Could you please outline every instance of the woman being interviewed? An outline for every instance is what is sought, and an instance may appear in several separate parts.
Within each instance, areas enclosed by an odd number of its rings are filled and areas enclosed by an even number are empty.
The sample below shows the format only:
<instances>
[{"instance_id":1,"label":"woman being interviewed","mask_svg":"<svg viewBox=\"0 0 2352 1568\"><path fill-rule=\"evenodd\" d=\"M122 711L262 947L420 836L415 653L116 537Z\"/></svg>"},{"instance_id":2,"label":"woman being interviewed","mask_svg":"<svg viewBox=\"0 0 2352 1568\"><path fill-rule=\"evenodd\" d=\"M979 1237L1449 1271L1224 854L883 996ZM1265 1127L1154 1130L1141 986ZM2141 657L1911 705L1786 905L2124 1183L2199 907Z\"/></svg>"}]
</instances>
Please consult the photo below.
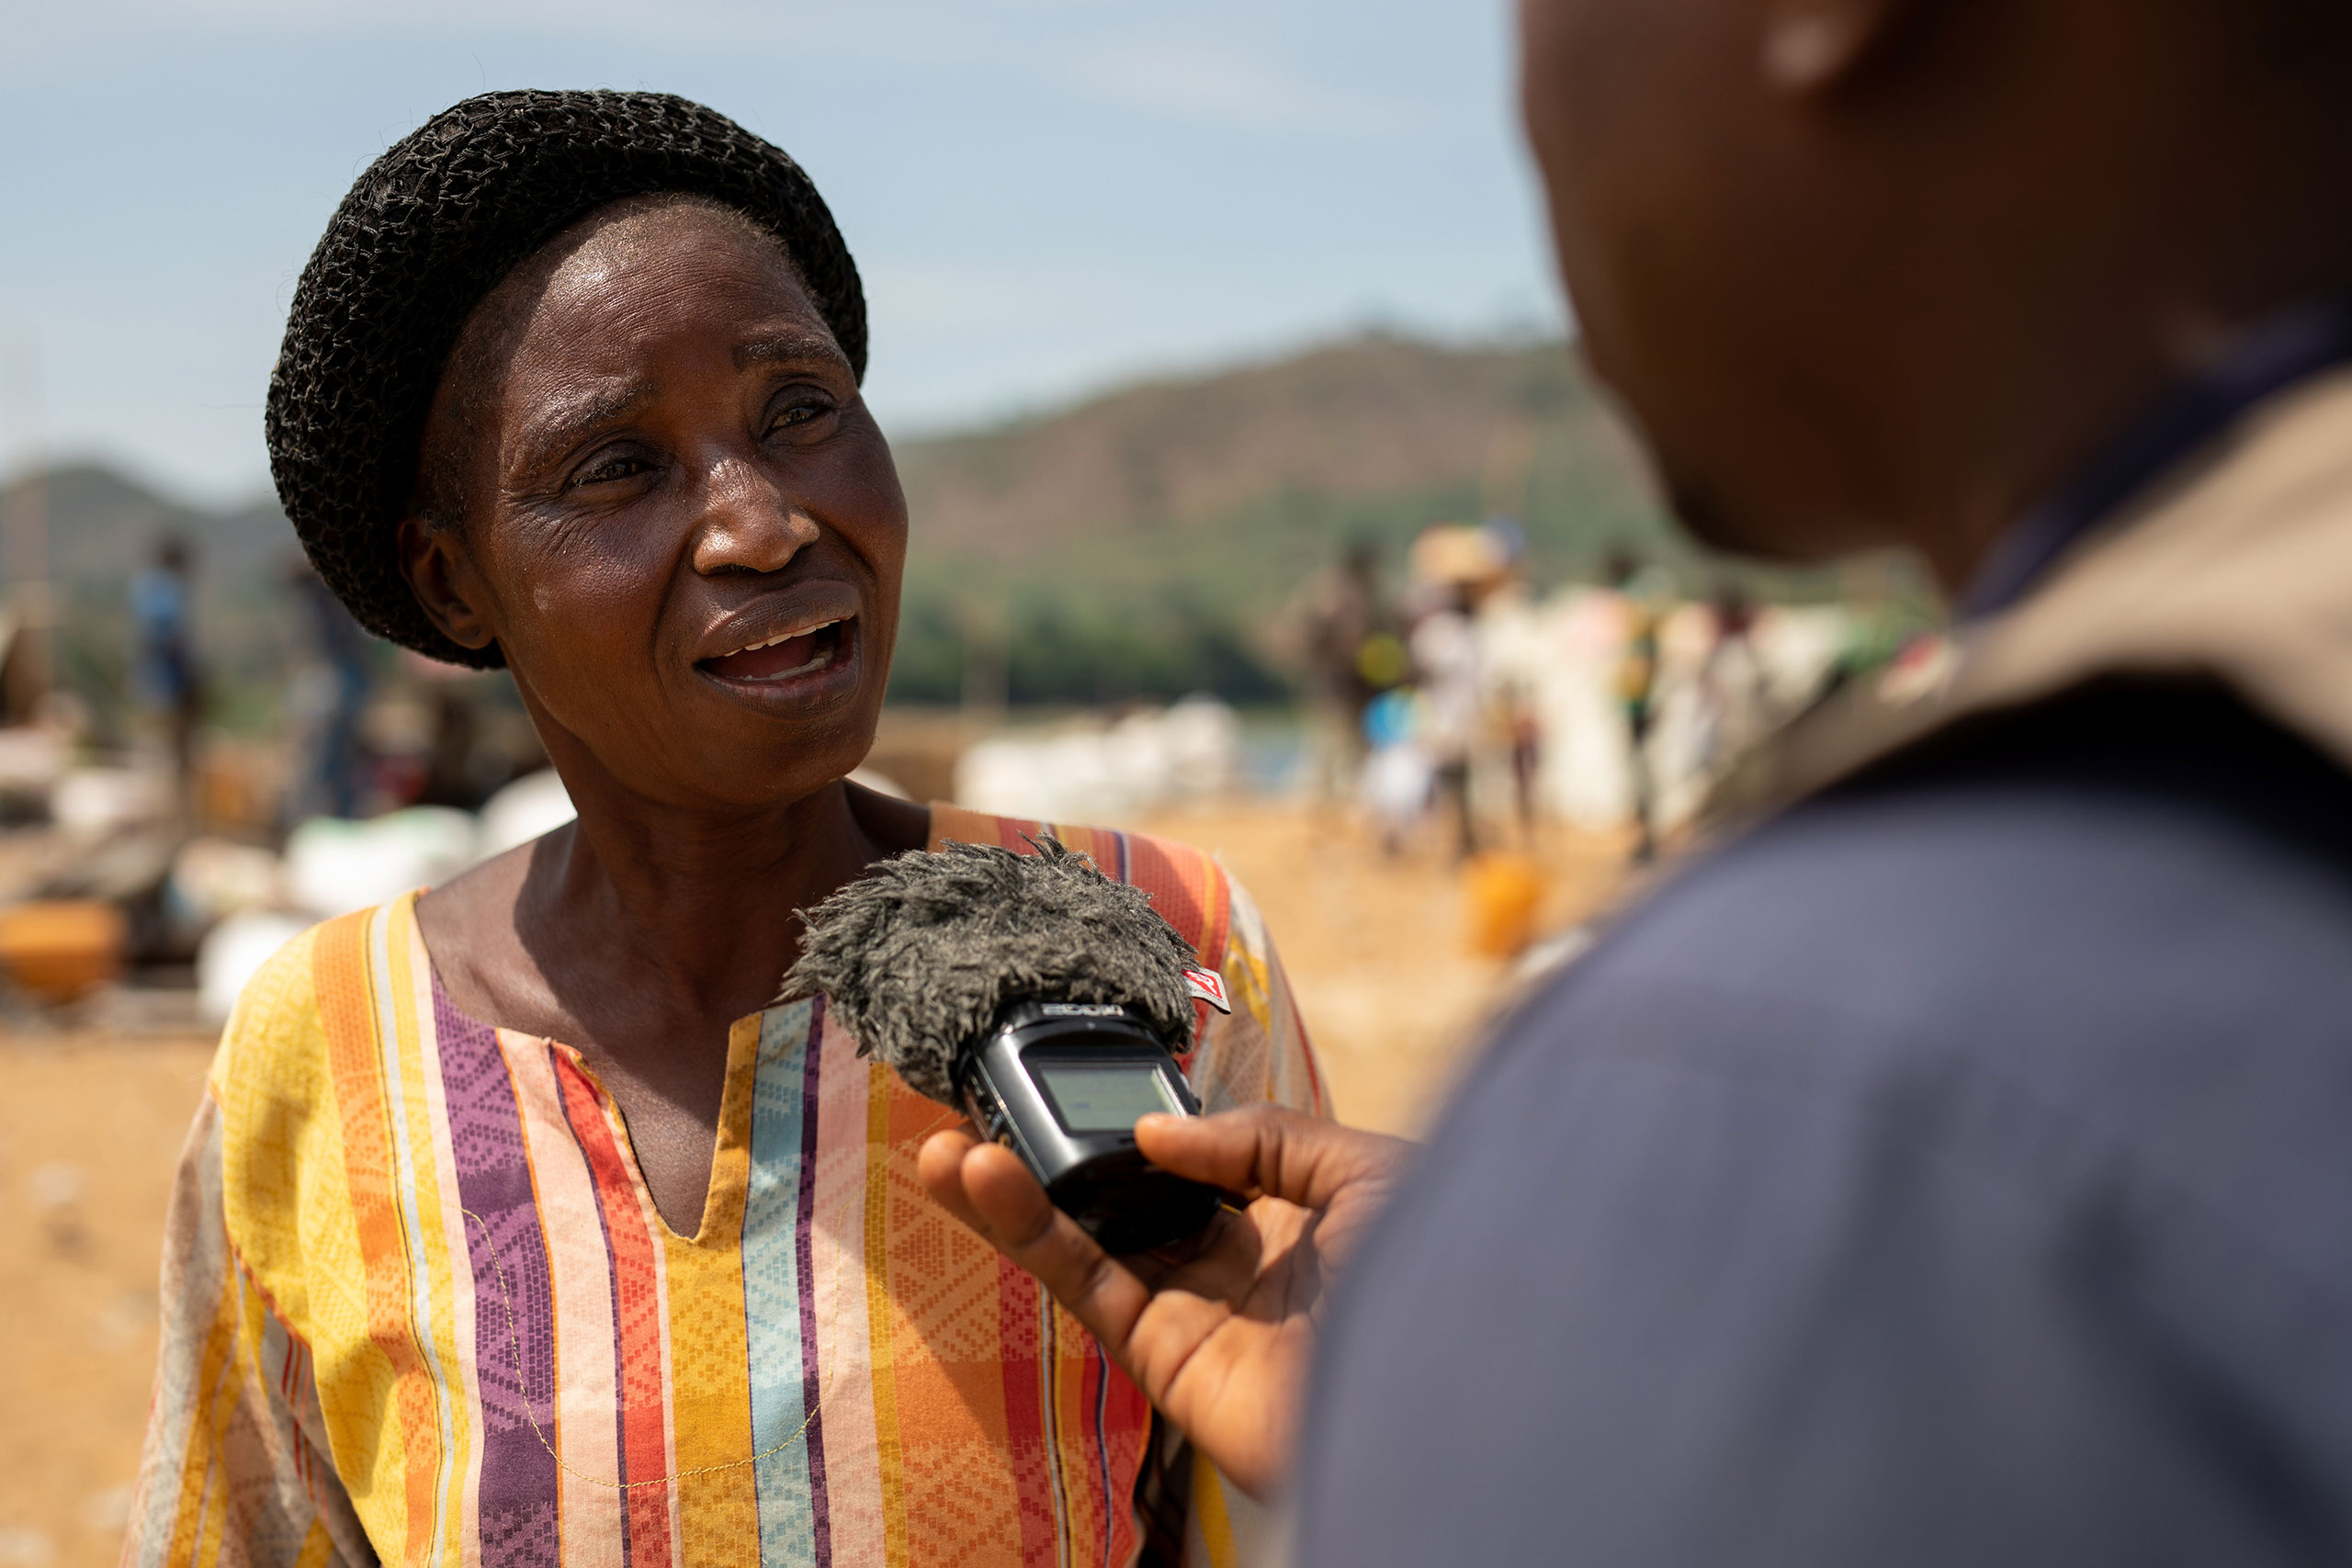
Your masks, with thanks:
<instances>
[{"instance_id":1,"label":"woman being interviewed","mask_svg":"<svg viewBox=\"0 0 2352 1568\"><path fill-rule=\"evenodd\" d=\"M806 908L888 855L951 839L1017 845L1041 826L888 800L845 780L871 744L894 639L908 520L888 446L858 394L867 340L859 277L820 197L788 157L707 109L662 95L487 94L438 116L369 168L334 217L299 288L267 412L278 493L322 577L372 630L442 660L509 669L579 812L577 822L435 889L316 927L247 987L225 1036L186 1154L166 1246L163 1356L127 1562L1028 1563L1229 1553L1238 1496L1154 1432L1148 1405L1069 1316L923 1194L914 1152L943 1114L859 1054L818 998L771 1005ZM1066 841L1143 888L1236 996L1188 1065L1210 1108L1276 1100L1320 1109L1315 1069L1264 933L1244 894L1196 852L1138 836L1057 828Z\"/></svg>"}]
</instances>

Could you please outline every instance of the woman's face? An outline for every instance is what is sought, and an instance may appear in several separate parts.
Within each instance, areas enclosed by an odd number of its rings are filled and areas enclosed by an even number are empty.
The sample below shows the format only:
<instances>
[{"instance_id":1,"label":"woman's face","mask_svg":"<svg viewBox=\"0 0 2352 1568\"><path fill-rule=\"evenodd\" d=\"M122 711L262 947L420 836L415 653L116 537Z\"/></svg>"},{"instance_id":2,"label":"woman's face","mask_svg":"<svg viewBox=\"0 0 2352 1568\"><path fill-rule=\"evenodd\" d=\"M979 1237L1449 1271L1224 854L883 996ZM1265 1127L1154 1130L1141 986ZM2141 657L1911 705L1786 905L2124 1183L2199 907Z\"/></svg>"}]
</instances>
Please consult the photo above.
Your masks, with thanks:
<instances>
[{"instance_id":1,"label":"woman's face","mask_svg":"<svg viewBox=\"0 0 2352 1568\"><path fill-rule=\"evenodd\" d=\"M755 807L800 799L858 765L871 743L892 651L907 533L906 508L887 444L862 400L852 369L775 243L730 213L658 198L617 204L584 220L518 268L469 320L435 401L422 466L434 511L457 513L455 527L412 518L401 526L407 573L429 613L462 645L499 644L568 782L598 769L634 795L682 806Z\"/></svg>"}]
</instances>

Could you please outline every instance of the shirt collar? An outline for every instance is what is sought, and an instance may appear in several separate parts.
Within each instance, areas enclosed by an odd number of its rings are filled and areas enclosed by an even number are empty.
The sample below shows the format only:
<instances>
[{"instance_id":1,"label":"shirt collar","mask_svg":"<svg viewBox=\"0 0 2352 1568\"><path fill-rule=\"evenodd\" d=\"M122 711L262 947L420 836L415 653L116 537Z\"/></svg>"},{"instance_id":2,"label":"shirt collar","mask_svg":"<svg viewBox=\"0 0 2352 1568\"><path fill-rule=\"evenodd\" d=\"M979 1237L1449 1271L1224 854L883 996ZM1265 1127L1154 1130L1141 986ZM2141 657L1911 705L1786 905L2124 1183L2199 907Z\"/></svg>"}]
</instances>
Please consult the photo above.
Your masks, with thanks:
<instances>
[{"instance_id":1,"label":"shirt collar","mask_svg":"<svg viewBox=\"0 0 2352 1568\"><path fill-rule=\"evenodd\" d=\"M2239 335L2215 363L2178 385L2142 412L2069 478L2020 516L1999 539L1960 602L1962 620L1984 617L2011 606L2064 549L2179 459L2221 433L2260 401L2306 378L2352 359L2352 295L2316 301L2276 314Z\"/></svg>"}]
</instances>

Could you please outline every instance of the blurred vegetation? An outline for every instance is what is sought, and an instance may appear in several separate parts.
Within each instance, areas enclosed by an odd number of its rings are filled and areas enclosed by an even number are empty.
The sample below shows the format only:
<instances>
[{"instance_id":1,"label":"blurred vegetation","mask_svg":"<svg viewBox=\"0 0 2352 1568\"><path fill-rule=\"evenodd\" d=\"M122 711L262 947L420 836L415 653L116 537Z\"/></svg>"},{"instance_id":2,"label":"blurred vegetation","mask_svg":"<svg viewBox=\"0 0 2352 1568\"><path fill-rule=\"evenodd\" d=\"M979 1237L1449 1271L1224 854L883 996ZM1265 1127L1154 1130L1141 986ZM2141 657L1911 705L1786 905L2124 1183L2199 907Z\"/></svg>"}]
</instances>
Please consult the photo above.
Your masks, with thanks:
<instances>
[{"instance_id":1,"label":"blurred vegetation","mask_svg":"<svg viewBox=\"0 0 2352 1568\"><path fill-rule=\"evenodd\" d=\"M1279 699L1294 687L1283 634L1290 604L1306 580L1359 541L1374 547L1391 595L1403 592L1408 546L1430 525L1510 515L1527 535L1524 578L1538 594L1572 581L1598 581L1613 556L1664 568L1682 592L1703 593L1735 583L1755 600L1818 602L1848 592L1847 573L1838 570L1792 570L1721 558L1696 547L1666 515L1635 450L1559 344L1505 350L1449 351L1403 344L1409 354L1488 372L1473 390L1489 436L1426 479L1369 491L1282 474L1225 506L1173 514L1154 503L1169 487L1144 482L1139 498L1098 498L1093 521L1059 520L1049 544L1021 549L929 524L918 470L914 538L891 690L896 701L952 704L968 693L1014 703L1104 703L1209 691L1240 705ZM1009 490L1027 431L1009 431L995 446L964 436L958 456ZM1301 446L1321 434L1311 395L1287 400L1273 414L1299 424ZM1518 462L1494 462L1492 430L1518 433ZM1877 568L1869 582L1885 597L1903 597L1899 570Z\"/></svg>"},{"instance_id":2,"label":"blurred vegetation","mask_svg":"<svg viewBox=\"0 0 2352 1568\"><path fill-rule=\"evenodd\" d=\"M1209 691L1243 705L1283 700L1297 674L1286 660L1288 610L1305 581L1359 540L1375 547L1391 592L1402 592L1408 545L1427 525L1509 514L1525 529L1527 581L1538 592L1599 572L1620 551L1667 570L1682 592L1702 593L1733 581L1759 600L1859 595L1888 605L1889 626L1933 616L1933 602L1916 572L1780 571L1708 556L1669 525L1634 445L1563 344L1553 342L1446 345L1373 334L1213 374L1135 384L1063 409L991 427L895 444L914 525L891 694L916 703L1108 704ZM245 733L275 727L301 629L282 580L294 538L270 501L212 513L175 502L112 470L85 463L51 470L45 491L61 609L60 678L88 703L103 736L120 733L128 649L127 581L166 532L196 544L200 627L217 725ZM0 498L2 511L22 501L22 479Z\"/></svg>"}]
</instances>

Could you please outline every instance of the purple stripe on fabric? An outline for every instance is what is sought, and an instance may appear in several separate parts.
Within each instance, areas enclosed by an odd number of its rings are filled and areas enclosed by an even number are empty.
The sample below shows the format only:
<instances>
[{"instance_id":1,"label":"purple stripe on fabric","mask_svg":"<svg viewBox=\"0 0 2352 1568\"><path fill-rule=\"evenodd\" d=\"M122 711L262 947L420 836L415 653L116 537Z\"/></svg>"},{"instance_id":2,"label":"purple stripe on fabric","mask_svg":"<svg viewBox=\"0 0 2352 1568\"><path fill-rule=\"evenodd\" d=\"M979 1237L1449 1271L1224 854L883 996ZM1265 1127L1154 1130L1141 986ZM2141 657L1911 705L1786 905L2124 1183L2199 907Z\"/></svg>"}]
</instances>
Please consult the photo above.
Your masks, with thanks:
<instances>
[{"instance_id":1,"label":"purple stripe on fabric","mask_svg":"<svg viewBox=\"0 0 2352 1568\"><path fill-rule=\"evenodd\" d=\"M557 1462L544 1434L553 1430L556 1377L551 1286L520 1112L494 1030L457 1011L434 977L435 1024L455 1171L466 1219L475 1303L475 1363L483 1422L479 1510L481 1561L486 1564L559 1564L560 1557Z\"/></svg>"},{"instance_id":2,"label":"purple stripe on fabric","mask_svg":"<svg viewBox=\"0 0 2352 1568\"><path fill-rule=\"evenodd\" d=\"M821 1400L812 1241L820 1115L820 1076L827 1000L820 996L812 1002L807 1043L804 1048L802 1138L796 1226L796 1251L804 1386L803 1410L808 1412L805 1444L813 1519L813 1561L818 1568L831 1568L828 1497L822 1441Z\"/></svg>"},{"instance_id":3,"label":"purple stripe on fabric","mask_svg":"<svg viewBox=\"0 0 2352 1568\"><path fill-rule=\"evenodd\" d=\"M1094 1382L1094 1405L1093 1439L1097 1453L1101 1486L1102 1539L1102 1561L1105 1568L1112 1568L1113 1515L1116 1502L1111 1483L1111 1464L1105 1430L1108 1382L1108 1364L1101 1356L1094 1341L1090 1338L1088 1361Z\"/></svg>"}]
</instances>

